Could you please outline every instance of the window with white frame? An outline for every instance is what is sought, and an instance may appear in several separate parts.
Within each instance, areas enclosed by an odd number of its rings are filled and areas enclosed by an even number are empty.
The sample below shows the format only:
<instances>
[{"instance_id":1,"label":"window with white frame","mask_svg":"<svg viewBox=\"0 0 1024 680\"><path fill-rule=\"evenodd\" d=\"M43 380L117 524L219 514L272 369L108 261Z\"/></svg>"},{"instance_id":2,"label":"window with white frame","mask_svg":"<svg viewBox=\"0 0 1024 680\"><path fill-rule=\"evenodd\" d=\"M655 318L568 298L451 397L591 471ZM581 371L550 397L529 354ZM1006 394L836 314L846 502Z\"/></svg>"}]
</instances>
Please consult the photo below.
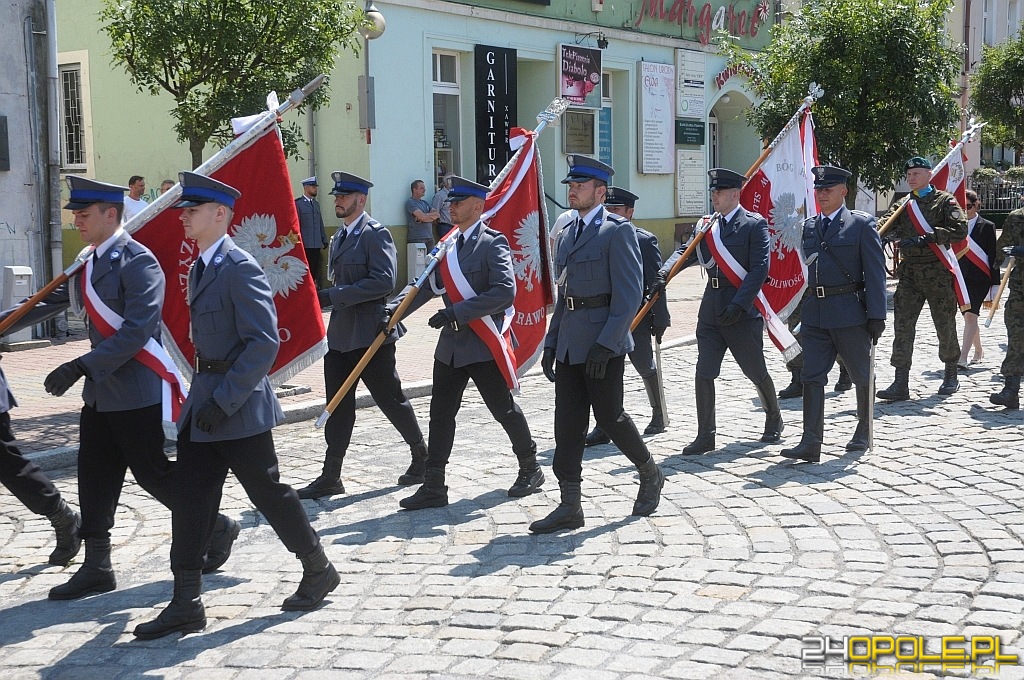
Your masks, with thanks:
<instances>
[{"instance_id":1,"label":"window with white frame","mask_svg":"<svg viewBox=\"0 0 1024 680\"><path fill-rule=\"evenodd\" d=\"M85 133L83 112L81 66L77 64L68 64L59 66L59 77L61 89L61 98L59 123L61 168L66 169L80 169L86 167Z\"/></svg>"},{"instance_id":2,"label":"window with white frame","mask_svg":"<svg viewBox=\"0 0 1024 680\"><path fill-rule=\"evenodd\" d=\"M459 174L461 154L460 95L460 53L434 50L432 57L433 127L435 158L435 188L439 187L445 174Z\"/></svg>"}]
</instances>

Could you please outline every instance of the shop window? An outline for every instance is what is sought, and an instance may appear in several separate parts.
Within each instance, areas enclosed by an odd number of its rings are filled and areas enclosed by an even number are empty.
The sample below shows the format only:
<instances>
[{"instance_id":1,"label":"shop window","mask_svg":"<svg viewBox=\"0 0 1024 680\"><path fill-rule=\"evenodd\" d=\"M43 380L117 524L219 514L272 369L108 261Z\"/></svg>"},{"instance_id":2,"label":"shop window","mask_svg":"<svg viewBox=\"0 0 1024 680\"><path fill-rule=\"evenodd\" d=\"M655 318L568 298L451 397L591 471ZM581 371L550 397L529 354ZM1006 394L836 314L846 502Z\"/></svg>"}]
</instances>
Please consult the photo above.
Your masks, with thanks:
<instances>
[{"instance_id":1,"label":"shop window","mask_svg":"<svg viewBox=\"0 0 1024 680\"><path fill-rule=\"evenodd\" d=\"M460 106L460 65L458 53L435 51L432 56L433 118L433 129L435 188L440 186L444 175L449 173L460 174L461 145Z\"/></svg>"},{"instance_id":2,"label":"shop window","mask_svg":"<svg viewBox=\"0 0 1024 680\"><path fill-rule=\"evenodd\" d=\"M85 131L83 119L81 69L79 64L60 65L59 73L62 95L59 122L61 165L62 169L80 169L86 166L85 145Z\"/></svg>"}]
</instances>

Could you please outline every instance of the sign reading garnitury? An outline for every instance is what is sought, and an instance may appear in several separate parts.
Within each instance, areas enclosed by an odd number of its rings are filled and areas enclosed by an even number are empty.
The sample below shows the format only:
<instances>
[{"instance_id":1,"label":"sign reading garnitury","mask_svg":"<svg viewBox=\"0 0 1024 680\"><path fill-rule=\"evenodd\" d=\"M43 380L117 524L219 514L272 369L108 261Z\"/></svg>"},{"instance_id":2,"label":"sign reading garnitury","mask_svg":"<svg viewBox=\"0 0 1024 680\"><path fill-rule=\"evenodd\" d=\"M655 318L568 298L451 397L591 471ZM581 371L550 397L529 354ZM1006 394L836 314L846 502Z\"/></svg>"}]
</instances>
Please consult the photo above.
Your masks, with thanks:
<instances>
[{"instance_id":1,"label":"sign reading garnitury","mask_svg":"<svg viewBox=\"0 0 1024 680\"><path fill-rule=\"evenodd\" d=\"M476 45L474 58L475 72L476 146L477 155L476 176L478 182L489 184L505 165L511 156L508 140L510 128L516 125L517 99L517 58L515 49Z\"/></svg>"},{"instance_id":2,"label":"sign reading garnitury","mask_svg":"<svg viewBox=\"0 0 1024 680\"><path fill-rule=\"evenodd\" d=\"M695 39L704 45L708 44L716 31L724 30L733 36L742 39L756 38L761 28L770 23L772 18L771 2L767 0L738 0L734 2L725 2L718 0L703 3L698 0L642 0L641 9L634 22L634 28L643 28L654 31L675 26L693 31L692 35L682 34L683 39Z\"/></svg>"}]
</instances>

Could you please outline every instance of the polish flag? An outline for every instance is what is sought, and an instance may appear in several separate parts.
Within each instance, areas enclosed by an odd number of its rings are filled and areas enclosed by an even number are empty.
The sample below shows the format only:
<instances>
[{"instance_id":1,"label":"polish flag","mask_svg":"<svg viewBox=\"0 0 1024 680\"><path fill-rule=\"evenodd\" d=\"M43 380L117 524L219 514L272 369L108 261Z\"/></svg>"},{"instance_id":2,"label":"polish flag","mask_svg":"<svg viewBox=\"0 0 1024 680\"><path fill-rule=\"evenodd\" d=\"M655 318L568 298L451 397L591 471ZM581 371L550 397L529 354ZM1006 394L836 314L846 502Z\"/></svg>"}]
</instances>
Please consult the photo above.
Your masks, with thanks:
<instances>
[{"instance_id":1,"label":"polish flag","mask_svg":"<svg viewBox=\"0 0 1024 680\"><path fill-rule=\"evenodd\" d=\"M936 187L954 195L961 207L966 207L966 175L964 164L966 158L961 145L959 143L934 167L930 183Z\"/></svg>"},{"instance_id":2,"label":"polish flag","mask_svg":"<svg viewBox=\"0 0 1024 680\"><path fill-rule=\"evenodd\" d=\"M785 320L800 302L806 286L806 271L802 251L803 220L816 215L818 211L814 195L812 169L818 162L813 120L809 109L804 109L798 124L789 129L743 188L740 201L747 210L761 214L768 220L771 252L768 278L762 290L770 306L781 320Z\"/></svg>"}]
</instances>

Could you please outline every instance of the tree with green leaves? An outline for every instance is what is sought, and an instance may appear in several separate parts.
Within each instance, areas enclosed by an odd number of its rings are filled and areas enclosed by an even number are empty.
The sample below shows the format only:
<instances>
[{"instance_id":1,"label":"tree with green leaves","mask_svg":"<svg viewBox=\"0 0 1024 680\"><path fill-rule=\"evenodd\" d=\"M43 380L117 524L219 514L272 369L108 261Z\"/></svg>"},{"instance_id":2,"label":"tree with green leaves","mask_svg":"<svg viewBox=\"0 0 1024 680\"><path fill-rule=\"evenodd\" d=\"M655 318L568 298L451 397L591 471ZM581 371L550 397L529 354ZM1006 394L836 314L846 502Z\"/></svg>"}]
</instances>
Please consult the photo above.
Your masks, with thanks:
<instances>
[{"instance_id":1,"label":"tree with green leaves","mask_svg":"<svg viewBox=\"0 0 1024 680\"><path fill-rule=\"evenodd\" d=\"M954 0L810 0L789 20L773 28L772 40L762 53L746 53L724 35L720 43L731 65L746 67L751 75L752 90L760 100L748 113L750 123L766 140L774 137L798 107L812 81L818 83L826 93L813 107L820 160L839 164L853 172L852 182L859 181L877 191L888 191L903 175L903 163L913 155L943 154L959 120L957 76L962 52L946 33L944 21ZM850 191L847 202L853 206L856 192Z\"/></svg>"},{"instance_id":2,"label":"tree with green leaves","mask_svg":"<svg viewBox=\"0 0 1024 680\"><path fill-rule=\"evenodd\" d=\"M222 145L231 139L230 117L266 110L266 96L272 89L287 94L323 73L331 73L340 48L359 49L357 30L366 23L364 12L349 0L106 0L99 17L111 42L113 62L126 70L133 85L154 95L164 90L174 96L175 108L171 111L179 141L189 145L193 167L201 164L204 147L211 141ZM295 122L282 126L286 151L294 156L303 137ZM322 87L302 104L318 108L327 103L327 87Z\"/></svg>"},{"instance_id":3,"label":"tree with green leaves","mask_svg":"<svg viewBox=\"0 0 1024 680\"><path fill-rule=\"evenodd\" d=\"M984 46L981 63L970 81L971 102L974 113L991 124L982 130L985 143L1004 144L1014 147L1019 161L1024 149L1024 32L1017 37L996 46Z\"/></svg>"}]
</instances>

